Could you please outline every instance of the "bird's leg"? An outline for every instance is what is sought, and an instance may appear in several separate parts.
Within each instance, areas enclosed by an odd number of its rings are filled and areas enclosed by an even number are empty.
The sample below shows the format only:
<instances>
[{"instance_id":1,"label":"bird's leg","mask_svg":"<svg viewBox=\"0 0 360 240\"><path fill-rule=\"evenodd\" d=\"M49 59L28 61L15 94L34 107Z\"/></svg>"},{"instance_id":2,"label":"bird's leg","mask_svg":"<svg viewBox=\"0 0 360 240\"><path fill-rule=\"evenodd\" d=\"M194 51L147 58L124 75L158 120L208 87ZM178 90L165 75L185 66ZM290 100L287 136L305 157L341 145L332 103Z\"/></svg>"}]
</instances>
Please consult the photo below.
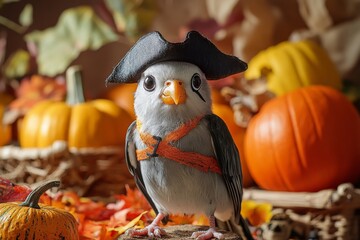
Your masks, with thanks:
<instances>
[{"instance_id":1,"label":"bird's leg","mask_svg":"<svg viewBox=\"0 0 360 240\"><path fill-rule=\"evenodd\" d=\"M162 236L166 235L166 234L165 230L161 229L158 225L160 222L166 215L160 212L152 222L151 224L142 229L136 229L138 230L133 229L129 229L126 233L128 235L132 237L137 236L145 236L152 237L150 238L156 237L160 238Z\"/></svg>"},{"instance_id":2,"label":"bird's leg","mask_svg":"<svg viewBox=\"0 0 360 240\"><path fill-rule=\"evenodd\" d=\"M223 239L223 237L224 237L222 233L216 231L215 226L215 219L214 215L212 215L209 217L210 227L207 231L202 231L194 232L191 237L191 238L195 238L198 240L205 240L214 238L219 239Z\"/></svg>"}]
</instances>

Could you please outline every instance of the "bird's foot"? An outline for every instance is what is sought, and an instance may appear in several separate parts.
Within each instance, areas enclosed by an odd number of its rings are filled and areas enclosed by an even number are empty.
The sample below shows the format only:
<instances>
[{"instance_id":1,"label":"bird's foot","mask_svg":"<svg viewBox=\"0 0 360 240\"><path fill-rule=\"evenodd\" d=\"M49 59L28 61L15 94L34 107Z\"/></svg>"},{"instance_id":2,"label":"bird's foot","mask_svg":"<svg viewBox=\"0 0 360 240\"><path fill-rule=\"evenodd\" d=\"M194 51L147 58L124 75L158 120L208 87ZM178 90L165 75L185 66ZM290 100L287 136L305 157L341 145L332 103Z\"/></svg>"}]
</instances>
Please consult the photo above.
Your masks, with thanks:
<instances>
[{"instance_id":1,"label":"bird's foot","mask_svg":"<svg viewBox=\"0 0 360 240\"><path fill-rule=\"evenodd\" d=\"M222 233L218 232L213 228L210 228L206 231L202 231L194 232L191 237L192 238L196 238L198 240L205 240L213 238L219 239L223 239L224 237Z\"/></svg>"},{"instance_id":2,"label":"bird's foot","mask_svg":"<svg viewBox=\"0 0 360 240\"><path fill-rule=\"evenodd\" d=\"M130 229L126 231L126 234L131 237L142 236L147 236L151 238L161 238L161 237L166 235L166 232L158 226L154 224L150 224L150 225L142 229Z\"/></svg>"}]
</instances>

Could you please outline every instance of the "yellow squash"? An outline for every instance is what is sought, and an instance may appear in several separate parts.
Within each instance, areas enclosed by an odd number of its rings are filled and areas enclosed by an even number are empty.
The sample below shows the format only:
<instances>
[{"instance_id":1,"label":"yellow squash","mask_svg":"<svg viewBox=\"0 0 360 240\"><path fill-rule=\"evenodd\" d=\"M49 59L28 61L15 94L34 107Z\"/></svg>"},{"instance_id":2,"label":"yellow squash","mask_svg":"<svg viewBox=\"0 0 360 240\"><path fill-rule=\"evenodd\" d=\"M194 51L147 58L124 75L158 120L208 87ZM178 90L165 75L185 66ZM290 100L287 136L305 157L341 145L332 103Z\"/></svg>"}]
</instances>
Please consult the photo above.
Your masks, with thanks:
<instances>
[{"instance_id":1,"label":"yellow squash","mask_svg":"<svg viewBox=\"0 0 360 240\"><path fill-rule=\"evenodd\" d=\"M125 141L126 130L132 121L131 117L126 111L119 107L113 102L109 100L101 99L85 102L84 99L80 71L76 68L71 68L67 73L67 102L44 101L34 106L25 116L21 124L19 136L19 140L21 147L27 148L32 147L47 147L57 140L63 140L68 142L69 147L78 148L100 147L107 146L122 146Z\"/></svg>"},{"instance_id":2,"label":"yellow squash","mask_svg":"<svg viewBox=\"0 0 360 240\"><path fill-rule=\"evenodd\" d=\"M341 81L339 72L325 50L318 44L309 40L302 40L304 41L294 42L287 41L271 47L258 53L254 58L249 61L248 68L245 74L245 78L250 80L259 78L264 75L267 79L267 85L269 90L277 95L281 95L288 92L304 86L313 85L326 85L341 90Z\"/></svg>"}]
</instances>

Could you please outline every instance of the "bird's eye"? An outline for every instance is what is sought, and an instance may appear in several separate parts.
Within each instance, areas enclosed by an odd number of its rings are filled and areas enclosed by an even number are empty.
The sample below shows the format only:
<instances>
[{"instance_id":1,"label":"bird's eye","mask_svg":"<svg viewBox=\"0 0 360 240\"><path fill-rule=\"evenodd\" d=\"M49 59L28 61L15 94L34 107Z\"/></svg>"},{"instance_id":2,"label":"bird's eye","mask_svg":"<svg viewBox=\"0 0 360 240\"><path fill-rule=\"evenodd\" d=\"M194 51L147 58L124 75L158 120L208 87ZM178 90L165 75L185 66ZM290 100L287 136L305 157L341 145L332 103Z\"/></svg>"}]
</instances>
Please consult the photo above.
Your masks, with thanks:
<instances>
[{"instance_id":1,"label":"bird's eye","mask_svg":"<svg viewBox=\"0 0 360 240\"><path fill-rule=\"evenodd\" d=\"M153 76L149 75L147 77L146 75L143 85L145 90L148 91L153 91L155 89L156 83L155 78Z\"/></svg>"},{"instance_id":2,"label":"bird's eye","mask_svg":"<svg viewBox=\"0 0 360 240\"><path fill-rule=\"evenodd\" d=\"M191 86L193 91L198 91L200 89L202 81L199 75L200 74L195 73L192 77L191 82Z\"/></svg>"}]
</instances>

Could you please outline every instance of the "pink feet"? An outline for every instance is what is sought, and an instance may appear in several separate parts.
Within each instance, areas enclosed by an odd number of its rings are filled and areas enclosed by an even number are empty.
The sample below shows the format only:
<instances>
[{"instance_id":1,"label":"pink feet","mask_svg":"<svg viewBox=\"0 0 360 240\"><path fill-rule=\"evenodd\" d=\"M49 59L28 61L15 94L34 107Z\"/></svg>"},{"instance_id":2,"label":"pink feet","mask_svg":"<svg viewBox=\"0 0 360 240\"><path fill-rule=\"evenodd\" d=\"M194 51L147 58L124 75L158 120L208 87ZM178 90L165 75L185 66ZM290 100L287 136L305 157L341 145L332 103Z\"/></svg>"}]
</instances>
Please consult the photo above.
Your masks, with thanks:
<instances>
[{"instance_id":1,"label":"pink feet","mask_svg":"<svg viewBox=\"0 0 360 240\"><path fill-rule=\"evenodd\" d=\"M134 230L136 229L129 229L126 233L127 235L132 237L139 236L147 236L151 238L155 238L153 237L160 238L166 235L166 232L158 226L154 224L150 224L150 225L142 229Z\"/></svg>"},{"instance_id":2,"label":"pink feet","mask_svg":"<svg viewBox=\"0 0 360 240\"><path fill-rule=\"evenodd\" d=\"M141 236L146 236L152 238L157 237L155 238L160 238L166 235L166 234L165 230L161 229L158 225L160 222L165 216L164 214L160 213L159 213L152 223L146 227L142 229L131 229L127 230L126 234L132 237ZM202 231L194 232L191 237L191 238L195 238L198 240L206 240L214 238L219 239L223 239L224 237L222 233L216 231L215 228L215 220L214 216L210 216L210 228L206 231Z\"/></svg>"},{"instance_id":3,"label":"pink feet","mask_svg":"<svg viewBox=\"0 0 360 240\"><path fill-rule=\"evenodd\" d=\"M165 230L161 229L158 225L160 222L165 216L164 214L160 213L159 213L150 225L149 225L143 229L137 229L139 230L131 229L127 230L126 234L132 237L139 236L147 236L151 238L158 237L156 238L161 238L161 237L166 235L166 234Z\"/></svg>"},{"instance_id":4,"label":"pink feet","mask_svg":"<svg viewBox=\"0 0 360 240\"><path fill-rule=\"evenodd\" d=\"M205 240L214 238L218 239L222 239L224 238L222 233L218 232L213 228L210 228L206 231L202 231L194 232L191 237L192 238L196 238L198 240Z\"/></svg>"}]
</instances>

